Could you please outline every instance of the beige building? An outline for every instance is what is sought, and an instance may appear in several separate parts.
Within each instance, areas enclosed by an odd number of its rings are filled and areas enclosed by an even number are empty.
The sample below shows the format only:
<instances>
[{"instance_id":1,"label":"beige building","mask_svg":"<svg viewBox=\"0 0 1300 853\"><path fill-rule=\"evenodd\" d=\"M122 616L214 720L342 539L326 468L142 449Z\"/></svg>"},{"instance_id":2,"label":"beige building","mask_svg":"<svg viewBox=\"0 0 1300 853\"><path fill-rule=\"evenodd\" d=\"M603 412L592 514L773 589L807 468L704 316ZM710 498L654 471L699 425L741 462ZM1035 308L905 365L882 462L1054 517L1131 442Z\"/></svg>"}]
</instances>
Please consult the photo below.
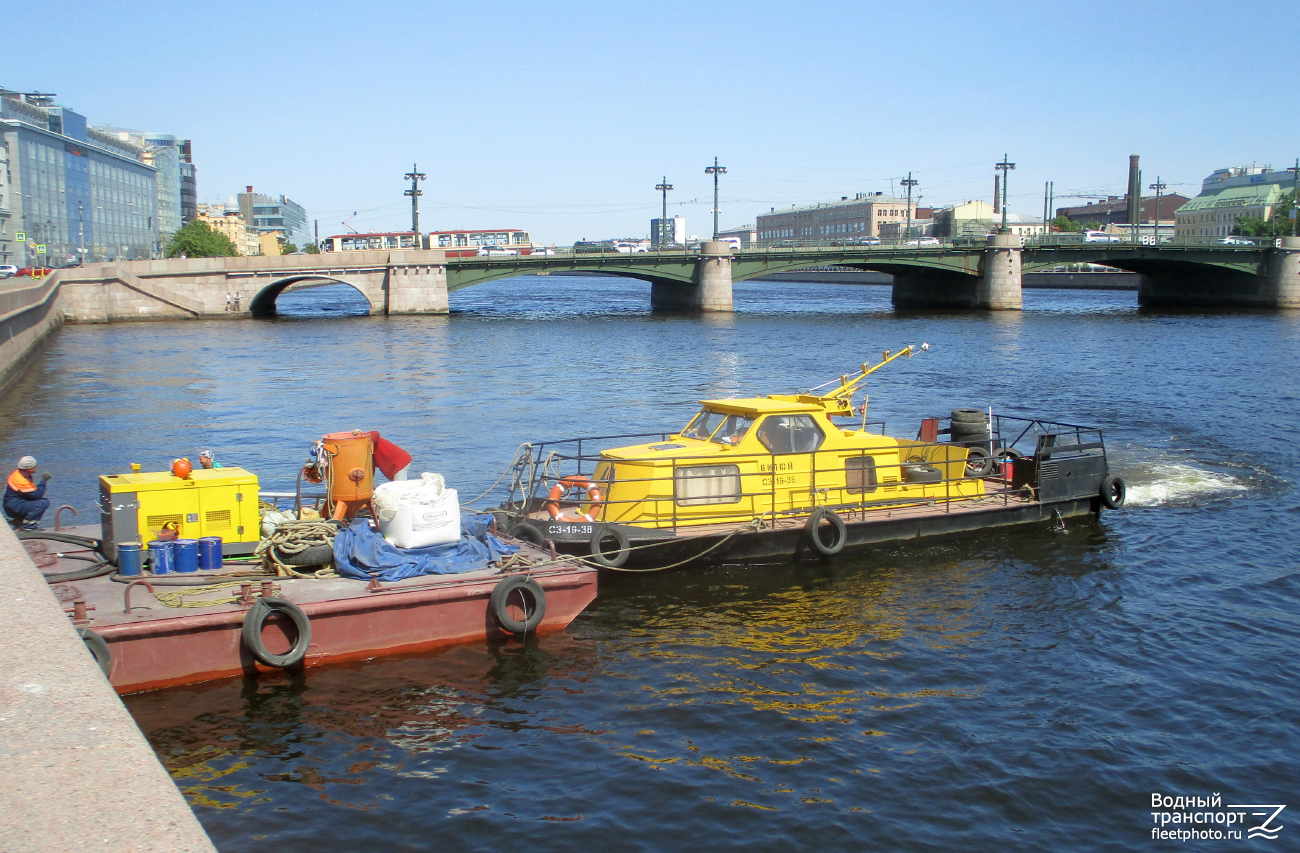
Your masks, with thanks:
<instances>
[{"instance_id":1,"label":"beige building","mask_svg":"<svg viewBox=\"0 0 1300 853\"><path fill-rule=\"evenodd\" d=\"M887 197L880 193L859 193L854 198L842 197L839 201L795 207L758 216L755 228L759 241L776 242L787 240L804 240L819 241L850 240L863 237L880 237L884 223L906 223L908 219L916 220L915 203L909 208L907 200Z\"/></svg>"},{"instance_id":2,"label":"beige building","mask_svg":"<svg viewBox=\"0 0 1300 853\"><path fill-rule=\"evenodd\" d=\"M240 255L249 256L264 254L257 230L249 226L237 209L233 210L224 205L211 205L199 204L197 218L229 238ZM274 254L279 253L277 248Z\"/></svg>"},{"instance_id":3,"label":"beige building","mask_svg":"<svg viewBox=\"0 0 1300 853\"><path fill-rule=\"evenodd\" d=\"M983 200L973 200L936 211L935 216L934 235L942 239L949 240L956 238L979 238L998 231L1002 223L1002 214L996 211L993 205ZM1021 216L1007 212L1006 219L1008 233L1022 237L1038 236L1045 233L1046 228L1040 219Z\"/></svg>"},{"instance_id":4,"label":"beige building","mask_svg":"<svg viewBox=\"0 0 1300 853\"><path fill-rule=\"evenodd\" d=\"M260 249L260 254L267 256L274 256L282 254L282 246L286 241L284 231L278 231L260 232L258 236Z\"/></svg>"}]
</instances>

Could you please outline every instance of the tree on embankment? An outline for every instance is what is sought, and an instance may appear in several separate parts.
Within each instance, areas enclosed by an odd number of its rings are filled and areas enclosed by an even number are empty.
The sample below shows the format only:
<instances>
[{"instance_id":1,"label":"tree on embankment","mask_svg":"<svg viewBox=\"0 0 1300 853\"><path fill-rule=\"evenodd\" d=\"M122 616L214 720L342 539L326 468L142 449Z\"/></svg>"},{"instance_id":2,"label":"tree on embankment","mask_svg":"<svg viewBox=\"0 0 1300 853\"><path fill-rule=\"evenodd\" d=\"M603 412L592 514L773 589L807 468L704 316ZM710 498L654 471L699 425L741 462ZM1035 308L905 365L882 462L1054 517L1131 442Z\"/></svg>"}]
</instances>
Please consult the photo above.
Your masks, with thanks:
<instances>
[{"instance_id":1,"label":"tree on embankment","mask_svg":"<svg viewBox=\"0 0 1300 853\"><path fill-rule=\"evenodd\" d=\"M184 257L226 257L239 255L232 241L225 235L211 228L207 223L197 219L193 219L176 232L168 244L165 252L166 258Z\"/></svg>"},{"instance_id":2,"label":"tree on embankment","mask_svg":"<svg viewBox=\"0 0 1300 853\"><path fill-rule=\"evenodd\" d=\"M1234 235L1269 239L1294 234L1296 222L1289 217L1294 207L1294 192L1288 192L1283 194L1272 210L1270 217L1250 217L1237 220L1232 231Z\"/></svg>"}]
</instances>

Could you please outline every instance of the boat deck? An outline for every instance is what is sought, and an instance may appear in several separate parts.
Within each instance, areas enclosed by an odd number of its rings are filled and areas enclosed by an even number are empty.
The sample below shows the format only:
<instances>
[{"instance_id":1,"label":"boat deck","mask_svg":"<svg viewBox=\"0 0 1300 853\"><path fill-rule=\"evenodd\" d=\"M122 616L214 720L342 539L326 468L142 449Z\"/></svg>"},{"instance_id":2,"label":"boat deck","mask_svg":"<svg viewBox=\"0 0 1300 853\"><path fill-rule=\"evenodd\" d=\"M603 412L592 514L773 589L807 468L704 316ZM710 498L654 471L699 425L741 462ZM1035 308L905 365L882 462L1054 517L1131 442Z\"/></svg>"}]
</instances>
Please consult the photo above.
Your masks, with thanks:
<instances>
[{"instance_id":1,"label":"boat deck","mask_svg":"<svg viewBox=\"0 0 1300 853\"><path fill-rule=\"evenodd\" d=\"M115 688L122 693L269 669L254 658L242 636L246 617L260 596L275 596L297 605L310 622L311 640L303 662L305 666L509 636L490 609L491 593L509 575L523 575L541 587L546 610L534 633L561 630L595 598L597 571L570 558L558 557L526 543L519 543L521 551L501 567L448 575L427 575L390 583L335 577L276 577L262 572L259 563L227 563L220 571L125 577L110 575L51 583L51 590L77 626L94 632L106 642L111 656L107 674ZM23 541L39 568L48 575L88 568L88 563L63 556L81 551L81 546L38 539ZM299 631L288 618L276 612L265 621L260 638L271 654L282 654L295 644ZM65 528L60 533L98 538L97 528ZM524 617L522 607L508 602L507 614L516 620Z\"/></svg>"}]
</instances>

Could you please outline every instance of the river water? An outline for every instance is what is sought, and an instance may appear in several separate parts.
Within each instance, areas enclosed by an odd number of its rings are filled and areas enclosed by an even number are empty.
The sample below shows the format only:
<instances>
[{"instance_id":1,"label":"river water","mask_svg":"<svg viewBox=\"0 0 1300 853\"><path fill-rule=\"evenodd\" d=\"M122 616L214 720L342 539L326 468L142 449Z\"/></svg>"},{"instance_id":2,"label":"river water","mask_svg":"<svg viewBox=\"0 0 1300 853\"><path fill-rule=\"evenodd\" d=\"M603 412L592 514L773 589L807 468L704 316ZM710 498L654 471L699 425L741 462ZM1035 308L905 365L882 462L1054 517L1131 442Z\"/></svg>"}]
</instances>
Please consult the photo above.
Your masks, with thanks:
<instances>
[{"instance_id":1,"label":"river water","mask_svg":"<svg viewBox=\"0 0 1300 853\"><path fill-rule=\"evenodd\" d=\"M1300 438L1300 317L1296 313L1140 314L1132 292L1026 291L1023 314L894 314L885 287L739 283L734 316L652 316L645 284L617 279L521 278L453 293L450 317L356 317L345 286L286 294L280 305L299 314L270 321L149 323L64 328L0 407L0 459L32 452L55 476L51 496L95 520L95 476L141 462L150 471L204 448L260 474L263 488L288 489L313 437L353 427L377 429L416 455L416 470L441 471L466 501L489 486L526 439L677 429L702 398L808 389L906 343L930 342L933 351L887 368L871 380L872 414L909 437L922 417L968 405L1106 427L1113 468L1130 483L1129 506L1092 523L881 551L827 564L738 566L604 580L598 601L565 632L525 644L486 645L127 697L127 704L221 851L570 849L616 844L622 849L1097 850L1179 846L1152 840L1151 794L1221 796L1224 804L1283 804L1300 811L1300 719L1297 443ZM1221 841L1214 850L1268 843Z\"/></svg>"}]
</instances>

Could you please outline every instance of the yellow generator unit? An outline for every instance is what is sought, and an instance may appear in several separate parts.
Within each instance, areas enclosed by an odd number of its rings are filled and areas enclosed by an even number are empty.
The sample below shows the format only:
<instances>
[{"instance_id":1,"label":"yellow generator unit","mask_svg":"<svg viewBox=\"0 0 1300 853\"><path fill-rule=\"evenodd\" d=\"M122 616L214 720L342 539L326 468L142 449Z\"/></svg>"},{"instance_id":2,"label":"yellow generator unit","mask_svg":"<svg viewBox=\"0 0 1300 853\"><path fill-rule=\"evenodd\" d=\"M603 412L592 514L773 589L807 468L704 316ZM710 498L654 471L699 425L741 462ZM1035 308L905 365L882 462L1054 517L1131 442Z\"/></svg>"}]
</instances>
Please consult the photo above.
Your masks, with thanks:
<instances>
[{"instance_id":1,"label":"yellow generator unit","mask_svg":"<svg viewBox=\"0 0 1300 853\"><path fill-rule=\"evenodd\" d=\"M238 467L193 470L185 479L166 472L147 472L100 476L100 495L103 539L106 553L115 560L117 543L145 543L156 538L166 525L176 530L179 538L195 539L207 536L221 536L225 555L252 554L260 540L259 492L257 476Z\"/></svg>"}]
</instances>

